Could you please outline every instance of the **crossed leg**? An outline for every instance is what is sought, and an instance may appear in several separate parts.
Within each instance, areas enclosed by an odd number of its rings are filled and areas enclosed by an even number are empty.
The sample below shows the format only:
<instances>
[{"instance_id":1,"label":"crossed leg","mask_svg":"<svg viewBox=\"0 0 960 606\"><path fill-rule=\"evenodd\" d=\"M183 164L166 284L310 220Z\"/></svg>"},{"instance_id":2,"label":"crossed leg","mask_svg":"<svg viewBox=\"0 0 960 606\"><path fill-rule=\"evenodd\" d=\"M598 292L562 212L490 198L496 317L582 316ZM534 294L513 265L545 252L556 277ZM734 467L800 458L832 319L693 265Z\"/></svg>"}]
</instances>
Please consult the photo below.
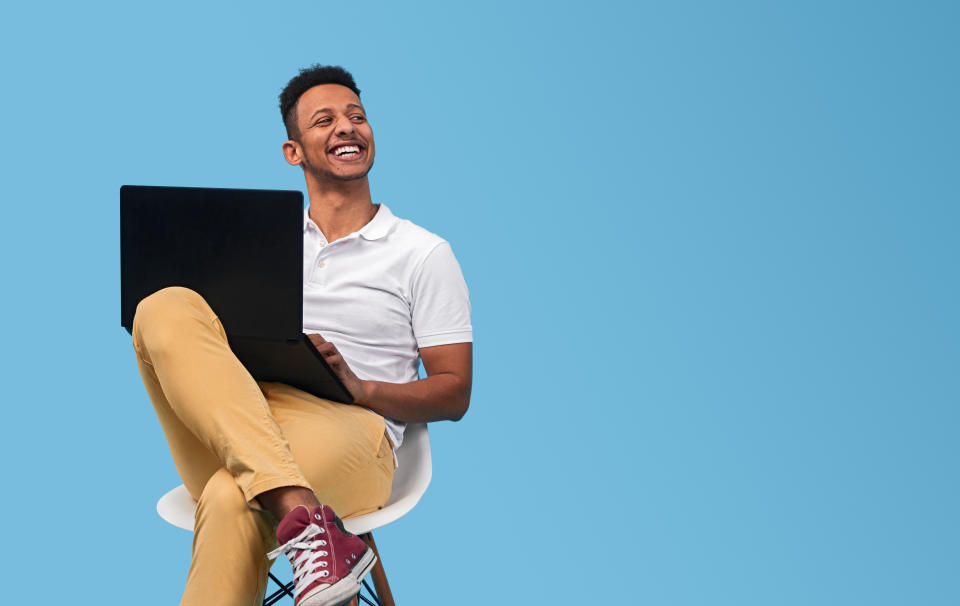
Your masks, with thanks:
<instances>
[{"instance_id":1,"label":"crossed leg","mask_svg":"<svg viewBox=\"0 0 960 606\"><path fill-rule=\"evenodd\" d=\"M389 495L394 465L382 418L365 408L330 402L283 384L256 382L232 353L217 316L200 295L186 288L172 287L157 292L141 301L134 320L133 341L142 378L168 442L176 468L188 491L198 502L192 561L182 605L258 605L265 589L269 563L265 555L275 544L277 494L311 493L346 518L382 507Z\"/></svg>"}]
</instances>

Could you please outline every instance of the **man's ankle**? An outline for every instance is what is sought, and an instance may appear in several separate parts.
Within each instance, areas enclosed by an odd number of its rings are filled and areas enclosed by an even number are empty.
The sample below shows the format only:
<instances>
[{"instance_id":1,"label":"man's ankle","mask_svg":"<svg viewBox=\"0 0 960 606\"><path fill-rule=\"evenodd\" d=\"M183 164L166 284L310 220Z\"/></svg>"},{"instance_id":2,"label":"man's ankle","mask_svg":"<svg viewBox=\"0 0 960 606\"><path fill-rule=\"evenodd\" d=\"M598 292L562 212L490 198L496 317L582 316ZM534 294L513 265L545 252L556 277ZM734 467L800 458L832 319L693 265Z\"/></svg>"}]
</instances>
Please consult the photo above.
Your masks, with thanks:
<instances>
[{"instance_id":1,"label":"man's ankle","mask_svg":"<svg viewBox=\"0 0 960 606\"><path fill-rule=\"evenodd\" d=\"M320 505L312 490L299 486L288 486L269 490L256 496L257 500L263 508L269 511L279 520L283 519L288 513L299 506L303 506L310 510Z\"/></svg>"}]
</instances>

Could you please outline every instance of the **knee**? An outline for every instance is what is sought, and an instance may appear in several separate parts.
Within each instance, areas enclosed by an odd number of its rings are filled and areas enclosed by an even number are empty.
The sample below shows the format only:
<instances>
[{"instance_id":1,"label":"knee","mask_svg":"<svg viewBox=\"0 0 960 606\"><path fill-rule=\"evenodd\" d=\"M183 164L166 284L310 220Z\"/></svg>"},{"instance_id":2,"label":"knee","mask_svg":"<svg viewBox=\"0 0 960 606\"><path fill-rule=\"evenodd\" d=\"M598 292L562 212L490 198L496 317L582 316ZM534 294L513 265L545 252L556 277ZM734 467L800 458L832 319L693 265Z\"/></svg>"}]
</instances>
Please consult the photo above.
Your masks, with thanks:
<instances>
[{"instance_id":1,"label":"knee","mask_svg":"<svg viewBox=\"0 0 960 606\"><path fill-rule=\"evenodd\" d=\"M188 325L197 318L209 320L216 316L200 294L188 288L177 286L172 286L157 291L141 300L136 308L133 323L135 338L138 334L141 339L148 339L154 346L156 340L165 336L173 339L172 333L179 327Z\"/></svg>"},{"instance_id":2,"label":"knee","mask_svg":"<svg viewBox=\"0 0 960 606\"><path fill-rule=\"evenodd\" d=\"M204 488L198 501L196 512L196 532L204 531L204 535L229 536L229 541L239 542L258 553L265 552L272 543L272 526L265 514L251 508L235 479L225 468L221 468L210 477Z\"/></svg>"},{"instance_id":3,"label":"knee","mask_svg":"<svg viewBox=\"0 0 960 606\"><path fill-rule=\"evenodd\" d=\"M240 515L249 510L249 506L240 488L235 479L226 468L221 468L210 477L205 486L198 501L197 516L200 517L202 513L212 511L219 515Z\"/></svg>"},{"instance_id":4,"label":"knee","mask_svg":"<svg viewBox=\"0 0 960 606\"><path fill-rule=\"evenodd\" d=\"M172 286L157 291L147 296L140 301L135 310L134 322L145 323L159 317L166 317L193 306L199 305L206 306L206 302L199 293L186 287Z\"/></svg>"}]
</instances>

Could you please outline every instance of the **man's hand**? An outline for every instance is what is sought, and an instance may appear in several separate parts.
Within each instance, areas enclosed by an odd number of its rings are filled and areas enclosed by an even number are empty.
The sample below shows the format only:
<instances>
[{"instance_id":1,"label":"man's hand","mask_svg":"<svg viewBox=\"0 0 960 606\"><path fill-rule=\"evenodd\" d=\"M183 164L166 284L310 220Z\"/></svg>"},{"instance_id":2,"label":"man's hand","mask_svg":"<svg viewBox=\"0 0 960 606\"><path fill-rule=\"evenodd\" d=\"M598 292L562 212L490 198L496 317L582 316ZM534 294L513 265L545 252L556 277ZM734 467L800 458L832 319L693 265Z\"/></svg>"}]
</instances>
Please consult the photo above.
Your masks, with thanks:
<instances>
[{"instance_id":1,"label":"man's hand","mask_svg":"<svg viewBox=\"0 0 960 606\"><path fill-rule=\"evenodd\" d=\"M364 399L366 382L359 379L349 367L333 343L327 341L319 334L314 333L307 336L330 367L347 389L353 398L354 403L362 403Z\"/></svg>"},{"instance_id":2,"label":"man's hand","mask_svg":"<svg viewBox=\"0 0 960 606\"><path fill-rule=\"evenodd\" d=\"M429 422L443 420L459 420L465 413L469 405L472 379L472 344L468 342L420 348L419 352L427 377L407 383L398 384L371 380L360 380L349 367L333 343L328 342L319 334L307 335L324 359L351 394L355 404L364 406L383 416L406 422Z\"/></svg>"}]
</instances>

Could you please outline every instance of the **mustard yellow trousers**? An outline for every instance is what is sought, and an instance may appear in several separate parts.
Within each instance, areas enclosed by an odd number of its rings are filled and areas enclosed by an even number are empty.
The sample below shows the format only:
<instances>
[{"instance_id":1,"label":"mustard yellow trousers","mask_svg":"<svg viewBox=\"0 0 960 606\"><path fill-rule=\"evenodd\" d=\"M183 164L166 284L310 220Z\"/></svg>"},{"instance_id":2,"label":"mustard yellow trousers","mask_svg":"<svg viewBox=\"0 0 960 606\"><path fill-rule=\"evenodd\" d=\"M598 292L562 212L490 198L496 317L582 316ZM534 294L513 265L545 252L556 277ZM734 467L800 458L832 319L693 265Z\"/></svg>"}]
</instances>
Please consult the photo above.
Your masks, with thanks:
<instances>
[{"instance_id":1,"label":"mustard yellow trousers","mask_svg":"<svg viewBox=\"0 0 960 606\"><path fill-rule=\"evenodd\" d=\"M181 606L259 606L265 591L270 563L265 554L276 546L274 517L261 509L254 497L270 489L287 486L308 487L343 519L378 509L389 497L394 471L392 453L381 416L365 408L331 402L284 384L255 381L233 354L216 314L199 294L186 288L170 287L148 296L138 305L133 326L133 344L142 378L167 440L177 470L187 490L198 503L191 565Z\"/></svg>"}]
</instances>

